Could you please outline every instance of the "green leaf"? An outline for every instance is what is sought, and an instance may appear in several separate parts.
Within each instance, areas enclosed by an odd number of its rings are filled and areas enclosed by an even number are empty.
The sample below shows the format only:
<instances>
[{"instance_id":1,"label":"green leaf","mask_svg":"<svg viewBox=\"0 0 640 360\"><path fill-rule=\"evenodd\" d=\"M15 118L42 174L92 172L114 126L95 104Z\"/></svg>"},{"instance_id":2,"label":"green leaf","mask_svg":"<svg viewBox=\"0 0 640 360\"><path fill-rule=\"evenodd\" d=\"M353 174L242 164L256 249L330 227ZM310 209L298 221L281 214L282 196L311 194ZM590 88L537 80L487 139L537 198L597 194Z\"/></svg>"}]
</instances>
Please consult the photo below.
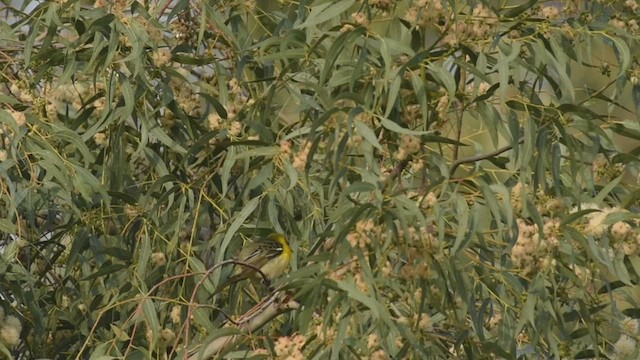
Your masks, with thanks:
<instances>
[{"instance_id":1,"label":"green leaf","mask_svg":"<svg viewBox=\"0 0 640 360\"><path fill-rule=\"evenodd\" d=\"M453 74L447 69L441 66L438 66L434 64L429 64L428 69L430 73L446 90L448 94L450 99L454 99L455 97L457 86Z\"/></svg>"},{"instance_id":2,"label":"green leaf","mask_svg":"<svg viewBox=\"0 0 640 360\"><path fill-rule=\"evenodd\" d=\"M92 274L81 279L81 280L86 281L114 274L117 274L120 270L128 268L128 266L124 264L107 264L100 267L99 270Z\"/></svg>"},{"instance_id":3,"label":"green leaf","mask_svg":"<svg viewBox=\"0 0 640 360\"><path fill-rule=\"evenodd\" d=\"M158 312L152 300L148 298L142 300L141 306L144 316L145 321L147 326L147 329L152 331L153 335L153 339L159 339L159 333L161 329L160 324L158 317Z\"/></svg>"},{"instance_id":4,"label":"green leaf","mask_svg":"<svg viewBox=\"0 0 640 360\"><path fill-rule=\"evenodd\" d=\"M562 225L568 225L572 223L577 220L582 218L589 213L597 212L600 210L594 209L585 209L566 215L562 220Z\"/></svg>"},{"instance_id":5,"label":"green leaf","mask_svg":"<svg viewBox=\"0 0 640 360\"><path fill-rule=\"evenodd\" d=\"M261 167L257 175L251 178L248 183L246 187L246 191L249 191L265 184L268 180L268 179L272 177L274 169L273 163L269 163Z\"/></svg>"},{"instance_id":6,"label":"green leaf","mask_svg":"<svg viewBox=\"0 0 640 360\"><path fill-rule=\"evenodd\" d=\"M431 132L425 131L417 131L402 127L396 123L390 120L385 118L381 118L380 121L381 125L388 130L398 133L403 134L416 135L418 136L428 134Z\"/></svg>"},{"instance_id":7,"label":"green leaf","mask_svg":"<svg viewBox=\"0 0 640 360\"><path fill-rule=\"evenodd\" d=\"M110 13L96 20L88 27L87 32L101 32L106 34L110 33L110 25L116 18L114 14Z\"/></svg>"},{"instance_id":8,"label":"green leaf","mask_svg":"<svg viewBox=\"0 0 640 360\"><path fill-rule=\"evenodd\" d=\"M512 8L506 7L504 7L503 10L507 10L502 14L501 14L504 18L509 19L514 18L520 15L533 7L538 1L536 0L529 0L525 2L516 6L510 7Z\"/></svg>"},{"instance_id":9,"label":"green leaf","mask_svg":"<svg viewBox=\"0 0 640 360\"><path fill-rule=\"evenodd\" d=\"M299 177L298 176L298 171L294 168L290 162L287 161L283 163L283 166L287 175L289 178L289 184L287 188L287 192L291 190L297 185Z\"/></svg>"},{"instance_id":10,"label":"green leaf","mask_svg":"<svg viewBox=\"0 0 640 360\"><path fill-rule=\"evenodd\" d=\"M607 38L614 43L615 49L615 53L620 63L618 76L626 76L631 64L632 59L630 50L628 44L618 37L612 36Z\"/></svg>"},{"instance_id":11,"label":"green leaf","mask_svg":"<svg viewBox=\"0 0 640 360\"><path fill-rule=\"evenodd\" d=\"M636 319L640 319L640 308L630 308L628 309L622 310L622 312L625 316Z\"/></svg>"},{"instance_id":12,"label":"green leaf","mask_svg":"<svg viewBox=\"0 0 640 360\"><path fill-rule=\"evenodd\" d=\"M2 232L6 234L15 234L16 232L16 228L14 223L13 223L8 219L0 219L0 232Z\"/></svg>"},{"instance_id":13,"label":"green leaf","mask_svg":"<svg viewBox=\"0 0 640 360\"><path fill-rule=\"evenodd\" d=\"M573 339L578 339L589 335L589 329L585 327L581 328L579 328L573 331L570 336Z\"/></svg>"},{"instance_id":14,"label":"green leaf","mask_svg":"<svg viewBox=\"0 0 640 360\"><path fill-rule=\"evenodd\" d=\"M274 146L272 147L263 147L251 149L246 150L241 152L235 156L235 159L241 159L252 158L262 156L269 158L276 156L280 152L279 147Z\"/></svg>"},{"instance_id":15,"label":"green leaf","mask_svg":"<svg viewBox=\"0 0 640 360\"><path fill-rule=\"evenodd\" d=\"M339 289L345 291L348 296L358 302L366 306L370 311L371 309L373 315L377 320L381 320L391 325L392 324L390 316L383 305L375 299L363 293L357 289L353 283L346 281L338 281L336 283Z\"/></svg>"},{"instance_id":16,"label":"green leaf","mask_svg":"<svg viewBox=\"0 0 640 360\"><path fill-rule=\"evenodd\" d=\"M219 250L216 255L216 261L221 262L228 246L231 240L240 228L244 223L247 218L252 214L257 207L263 197L261 195L250 200L238 214L234 218L234 220L228 228L222 241L220 244Z\"/></svg>"},{"instance_id":17,"label":"green leaf","mask_svg":"<svg viewBox=\"0 0 640 360\"><path fill-rule=\"evenodd\" d=\"M150 236L146 232L142 232L140 237L136 237L134 240L136 241L135 247L137 251L137 263L135 268L137 277L141 279L145 279L149 270L148 267L153 249L152 248L152 240Z\"/></svg>"},{"instance_id":18,"label":"green leaf","mask_svg":"<svg viewBox=\"0 0 640 360\"><path fill-rule=\"evenodd\" d=\"M401 78L399 76L395 76L390 80L390 84L388 89L388 93L386 109L384 116L385 118L388 117L391 112L395 107L396 101L400 91L401 82Z\"/></svg>"},{"instance_id":19,"label":"green leaf","mask_svg":"<svg viewBox=\"0 0 640 360\"><path fill-rule=\"evenodd\" d=\"M324 64L318 81L318 85L324 85L328 80L329 76L334 69L334 65L338 58L351 43L356 41L361 36L366 33L366 29L362 26L351 31L343 33L337 37L324 57Z\"/></svg>"},{"instance_id":20,"label":"green leaf","mask_svg":"<svg viewBox=\"0 0 640 360\"><path fill-rule=\"evenodd\" d=\"M471 234L473 233L467 231L467 227L469 223L470 219L469 212L469 208L465 200L459 196L455 196L455 207L456 215L458 222L456 237L453 245L451 249L451 253L455 254L466 246L471 239Z\"/></svg>"},{"instance_id":21,"label":"green leaf","mask_svg":"<svg viewBox=\"0 0 640 360\"><path fill-rule=\"evenodd\" d=\"M329 2L311 7L309 14L304 22L294 26L294 29L304 29L313 26L315 26L328 21L337 19L349 9L350 9L355 2L355 0L344 0L333 3Z\"/></svg>"},{"instance_id":22,"label":"green leaf","mask_svg":"<svg viewBox=\"0 0 640 360\"><path fill-rule=\"evenodd\" d=\"M603 203L605 199L614 189L620 182L622 179L624 175L621 175L614 179L613 179L605 186L602 189L593 200L593 203L599 204Z\"/></svg>"},{"instance_id":23,"label":"green leaf","mask_svg":"<svg viewBox=\"0 0 640 360\"><path fill-rule=\"evenodd\" d=\"M10 351L5 346L3 343L0 343L0 353L4 355L6 359L13 359L13 356L12 356Z\"/></svg>"},{"instance_id":24,"label":"green leaf","mask_svg":"<svg viewBox=\"0 0 640 360\"><path fill-rule=\"evenodd\" d=\"M382 150L380 143L379 143L375 134L367 125L360 121L356 120L354 122L355 127L358 131L358 132L365 140L376 148L380 150Z\"/></svg>"}]
</instances>

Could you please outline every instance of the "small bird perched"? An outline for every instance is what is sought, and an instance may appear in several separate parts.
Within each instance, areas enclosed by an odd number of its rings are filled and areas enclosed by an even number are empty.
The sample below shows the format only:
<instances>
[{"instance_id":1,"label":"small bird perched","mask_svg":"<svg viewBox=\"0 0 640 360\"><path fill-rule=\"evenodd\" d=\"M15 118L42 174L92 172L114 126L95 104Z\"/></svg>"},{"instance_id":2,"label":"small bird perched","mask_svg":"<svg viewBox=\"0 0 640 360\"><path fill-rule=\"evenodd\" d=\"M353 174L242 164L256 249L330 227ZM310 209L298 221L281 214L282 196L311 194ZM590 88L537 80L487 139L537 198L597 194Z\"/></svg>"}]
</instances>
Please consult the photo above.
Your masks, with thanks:
<instances>
[{"instance_id":1,"label":"small bird perched","mask_svg":"<svg viewBox=\"0 0 640 360\"><path fill-rule=\"evenodd\" d=\"M264 238L262 238L244 246L236 259L238 268L235 274L219 285L215 293L219 292L227 286L251 277L256 278L271 281L283 274L289 267L292 256L292 251L284 234L273 233ZM259 268L264 277L255 270ZM243 265L247 264L251 266Z\"/></svg>"}]
</instances>

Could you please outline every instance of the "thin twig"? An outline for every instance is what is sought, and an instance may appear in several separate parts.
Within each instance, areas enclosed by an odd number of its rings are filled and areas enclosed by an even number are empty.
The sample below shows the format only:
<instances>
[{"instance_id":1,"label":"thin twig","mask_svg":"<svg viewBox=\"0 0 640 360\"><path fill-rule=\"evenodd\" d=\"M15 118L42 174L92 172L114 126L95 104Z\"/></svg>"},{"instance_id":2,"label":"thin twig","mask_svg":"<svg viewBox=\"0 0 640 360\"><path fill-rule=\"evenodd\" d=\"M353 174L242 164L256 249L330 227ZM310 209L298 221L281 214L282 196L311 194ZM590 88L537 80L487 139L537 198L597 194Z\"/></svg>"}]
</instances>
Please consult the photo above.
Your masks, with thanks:
<instances>
[{"instance_id":1,"label":"thin twig","mask_svg":"<svg viewBox=\"0 0 640 360\"><path fill-rule=\"evenodd\" d=\"M459 146L462 135L463 123L463 113L466 107L462 102L454 97L453 101L455 102L455 114L457 121L457 127L456 140L457 144L454 146L453 153L453 159L454 161L458 160L459 151L460 145ZM460 79L458 86L462 86L463 91L465 89L466 81L466 73L459 65L458 67L461 74Z\"/></svg>"},{"instance_id":2,"label":"thin twig","mask_svg":"<svg viewBox=\"0 0 640 360\"><path fill-rule=\"evenodd\" d=\"M458 160L453 163L451 167L450 174L453 174L460 165L467 163L471 163L490 158L496 156L505 152L513 148L513 144L510 144L498 149L491 152L485 154L481 154L466 158ZM524 142L524 138L522 138L516 143L521 144Z\"/></svg>"},{"instance_id":3,"label":"thin twig","mask_svg":"<svg viewBox=\"0 0 640 360\"><path fill-rule=\"evenodd\" d=\"M192 292L187 313L185 324L185 331L184 335L185 343L185 348L188 348L189 342L190 325L190 321L192 317L192 312L194 308L198 306L195 301L196 295L199 289L213 271L218 268L224 265L231 263L240 265L248 267L254 270L258 273L263 277L264 281L269 281L268 277L262 272L260 268L252 264L234 259L230 259L224 261L220 263L208 270L202 278L195 286ZM216 293L223 289L216 289L215 292ZM225 313L225 317L229 318Z\"/></svg>"},{"instance_id":4,"label":"thin twig","mask_svg":"<svg viewBox=\"0 0 640 360\"><path fill-rule=\"evenodd\" d=\"M407 157L406 159L400 161L394 166L392 171L391 172L385 180L384 185L385 189L388 185L390 185L392 181L399 177L402 173L411 160L411 157Z\"/></svg>"}]
</instances>

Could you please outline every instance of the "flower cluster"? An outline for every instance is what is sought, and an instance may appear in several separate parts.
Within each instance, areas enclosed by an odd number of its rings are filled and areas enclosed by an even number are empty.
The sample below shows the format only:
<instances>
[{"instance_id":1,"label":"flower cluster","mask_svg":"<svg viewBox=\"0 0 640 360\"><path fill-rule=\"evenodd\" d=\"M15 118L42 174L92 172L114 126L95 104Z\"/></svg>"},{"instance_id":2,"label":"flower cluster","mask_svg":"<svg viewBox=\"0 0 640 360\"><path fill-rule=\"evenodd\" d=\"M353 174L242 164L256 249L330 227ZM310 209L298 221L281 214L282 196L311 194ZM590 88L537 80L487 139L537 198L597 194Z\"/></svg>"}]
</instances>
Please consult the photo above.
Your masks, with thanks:
<instances>
[{"instance_id":1,"label":"flower cluster","mask_svg":"<svg viewBox=\"0 0 640 360\"><path fill-rule=\"evenodd\" d=\"M277 358L282 359L297 360L301 360L306 358L303 353L303 348L307 340L305 336L298 334L290 337L288 336L279 337L276 341L274 348Z\"/></svg>"},{"instance_id":2,"label":"flower cluster","mask_svg":"<svg viewBox=\"0 0 640 360\"><path fill-rule=\"evenodd\" d=\"M246 89L242 87L238 79L237 78L233 78L228 81L228 87L230 92L230 96L232 101L224 105L228 115L228 119L234 119L239 112L246 107L250 107L255 103L254 99L250 98L249 93Z\"/></svg>"},{"instance_id":3,"label":"flower cluster","mask_svg":"<svg viewBox=\"0 0 640 360\"><path fill-rule=\"evenodd\" d=\"M422 227L417 228L412 226L407 229L399 231L399 237L405 239L407 243L400 246L401 254L403 254L404 260L400 270L400 274L401 278L411 281L418 279L430 278L432 273L427 260L432 257L438 256L440 247L437 237L428 230L428 228ZM387 266L385 265L384 270Z\"/></svg>"},{"instance_id":4,"label":"flower cluster","mask_svg":"<svg viewBox=\"0 0 640 360\"><path fill-rule=\"evenodd\" d=\"M615 355L611 358L620 359L630 359L630 356L636 352L637 346L637 341L629 335L622 334L613 346Z\"/></svg>"},{"instance_id":5,"label":"flower cluster","mask_svg":"<svg viewBox=\"0 0 640 360\"><path fill-rule=\"evenodd\" d=\"M177 71L180 76L172 76L169 84L173 92L176 103L188 114L196 116L200 114L201 109L199 96L197 95L198 89L190 82L193 80L189 71L183 68L178 68Z\"/></svg>"},{"instance_id":6,"label":"flower cluster","mask_svg":"<svg viewBox=\"0 0 640 360\"><path fill-rule=\"evenodd\" d=\"M474 96L477 96L484 95L488 90L491 86L488 82L481 81L477 83L473 81L466 86L465 90L466 94ZM477 93L476 90L476 85L477 87Z\"/></svg>"},{"instance_id":7,"label":"flower cluster","mask_svg":"<svg viewBox=\"0 0 640 360\"><path fill-rule=\"evenodd\" d=\"M166 328L161 329L158 333L158 337L154 336L154 333L151 327L147 327L145 334L146 340L151 344L155 344L159 348L165 348L173 342L175 341L176 335L174 331L170 329Z\"/></svg>"},{"instance_id":8,"label":"flower cluster","mask_svg":"<svg viewBox=\"0 0 640 360\"><path fill-rule=\"evenodd\" d=\"M440 20L448 17L448 12L442 0L419 0L414 2L405 15L405 20L416 26L425 27L435 27Z\"/></svg>"},{"instance_id":9,"label":"flower cluster","mask_svg":"<svg viewBox=\"0 0 640 360\"><path fill-rule=\"evenodd\" d=\"M384 349L380 349L380 345L381 341L379 335L376 333L371 333L367 338L367 349L371 354L369 359L374 360L385 360L391 358Z\"/></svg>"},{"instance_id":10,"label":"flower cluster","mask_svg":"<svg viewBox=\"0 0 640 360\"><path fill-rule=\"evenodd\" d=\"M336 330L334 327L326 326L322 323L322 318L318 317L317 319L320 323L315 326L314 329L315 334L320 341L330 344L335 341L336 334Z\"/></svg>"},{"instance_id":11,"label":"flower cluster","mask_svg":"<svg viewBox=\"0 0 640 360\"><path fill-rule=\"evenodd\" d=\"M521 219L517 219L518 231L518 236L516 242L511 250L511 258L515 267L522 270L525 275L527 275L544 270L553 265L555 261L552 254L553 250L557 248L559 244L559 220L551 218L546 220L543 229L543 234L539 233L537 225L530 225Z\"/></svg>"},{"instance_id":12,"label":"flower cluster","mask_svg":"<svg viewBox=\"0 0 640 360\"><path fill-rule=\"evenodd\" d=\"M637 13L640 6L636 0L626 0L623 2L616 3L622 5L615 8L610 20L608 22L611 27L629 32L634 35L636 35L640 29L640 25L638 22Z\"/></svg>"},{"instance_id":13,"label":"flower cluster","mask_svg":"<svg viewBox=\"0 0 640 360\"><path fill-rule=\"evenodd\" d=\"M89 87L85 84L81 82L77 82L74 84L67 83L65 84L60 84L49 93L51 100L53 100L72 105L76 109L80 109L82 106L82 98L87 96L89 93Z\"/></svg>"},{"instance_id":14,"label":"flower cluster","mask_svg":"<svg viewBox=\"0 0 640 360\"><path fill-rule=\"evenodd\" d=\"M406 134L400 136L398 145L399 149L395 156L397 160L405 160L409 156L414 154L420 151L422 145L420 140L417 136Z\"/></svg>"},{"instance_id":15,"label":"flower cluster","mask_svg":"<svg viewBox=\"0 0 640 360\"><path fill-rule=\"evenodd\" d=\"M412 104L405 106L402 110L402 120L405 124L409 125L418 124L422 121L422 115L421 108L420 104Z\"/></svg>"},{"instance_id":16,"label":"flower cluster","mask_svg":"<svg viewBox=\"0 0 640 360\"><path fill-rule=\"evenodd\" d=\"M433 255L438 249L439 245L438 239L435 235L435 231L431 230L427 227L422 227L417 228L411 225L406 231L401 229L399 232L399 236L403 237L408 240L408 244L413 247L415 247L421 251L417 252L422 256L429 254Z\"/></svg>"},{"instance_id":17,"label":"flower cluster","mask_svg":"<svg viewBox=\"0 0 640 360\"><path fill-rule=\"evenodd\" d=\"M410 318L404 317L406 316L401 316L397 319L398 323L402 324L406 326L411 326L417 322L419 329L423 331L428 331L432 330L433 326L431 318L428 314L423 313L421 314L415 314Z\"/></svg>"},{"instance_id":18,"label":"flower cluster","mask_svg":"<svg viewBox=\"0 0 640 360\"><path fill-rule=\"evenodd\" d=\"M35 99L34 100L34 95L32 90L30 89L28 84L23 81L16 81L10 85L10 93L18 100L22 103L33 103ZM20 75L25 75L24 73Z\"/></svg>"},{"instance_id":19,"label":"flower cluster","mask_svg":"<svg viewBox=\"0 0 640 360\"><path fill-rule=\"evenodd\" d=\"M0 343L9 348L17 346L20 342L20 333L22 330L22 325L20 321L17 317L10 315L6 316L2 307L0 307Z\"/></svg>"},{"instance_id":20,"label":"flower cluster","mask_svg":"<svg viewBox=\"0 0 640 360\"><path fill-rule=\"evenodd\" d=\"M14 133L13 129L9 126L5 124L0 124L0 140L2 141L0 144L0 161L6 160L7 156L7 151L2 148L10 148L14 138ZM7 110L9 114L20 128L26 124L26 116L24 112L16 111L10 109Z\"/></svg>"},{"instance_id":21,"label":"flower cluster","mask_svg":"<svg viewBox=\"0 0 640 360\"><path fill-rule=\"evenodd\" d=\"M594 212L590 213L585 216L586 223L583 229L584 235L590 235L595 237L599 237L603 235L607 230L607 226L605 220L608 214L622 210L617 207L612 208L606 207L601 209L595 204L582 204L579 208L575 207L571 212L573 213L579 210L601 210Z\"/></svg>"},{"instance_id":22,"label":"flower cluster","mask_svg":"<svg viewBox=\"0 0 640 360\"><path fill-rule=\"evenodd\" d=\"M443 95L439 97L436 107L436 112L438 116L442 119L446 119L450 104L450 98L448 94L444 93Z\"/></svg>"},{"instance_id":23,"label":"flower cluster","mask_svg":"<svg viewBox=\"0 0 640 360\"><path fill-rule=\"evenodd\" d=\"M438 196L433 192L429 192L426 194L421 194L417 192L413 191L407 191L407 197L411 199L415 199L417 206L423 210L432 209L438 201ZM416 171L415 168L412 168L413 171Z\"/></svg>"},{"instance_id":24,"label":"flower cluster","mask_svg":"<svg viewBox=\"0 0 640 360\"><path fill-rule=\"evenodd\" d=\"M357 222L355 230L349 233L346 238L350 245L354 248L359 247L357 248L363 249L367 248L372 242L371 235L376 235L374 236L379 237L381 232L381 227L375 225L372 219L368 219L366 220L361 220Z\"/></svg>"},{"instance_id":25,"label":"flower cluster","mask_svg":"<svg viewBox=\"0 0 640 360\"><path fill-rule=\"evenodd\" d=\"M627 317L623 317L625 318L621 319L620 324L621 328L625 333L633 335L637 335L640 329L640 324L638 319Z\"/></svg>"},{"instance_id":26,"label":"flower cluster","mask_svg":"<svg viewBox=\"0 0 640 360\"><path fill-rule=\"evenodd\" d=\"M555 20L559 18L560 16L560 9L556 6L545 6L540 9L539 15L544 18L548 20Z\"/></svg>"},{"instance_id":27,"label":"flower cluster","mask_svg":"<svg viewBox=\"0 0 640 360\"><path fill-rule=\"evenodd\" d=\"M619 325L621 332L620 336L617 341L613 344L613 354L608 355L610 359L637 359L636 349L638 349L638 341L636 340L638 337L638 319L634 319L626 317L621 319Z\"/></svg>"},{"instance_id":28,"label":"flower cluster","mask_svg":"<svg viewBox=\"0 0 640 360\"><path fill-rule=\"evenodd\" d=\"M243 126L241 122L237 121L230 121L222 119L216 112L213 112L208 115L207 120L207 127L212 131L218 131L226 129L229 136L237 138L241 135L243 130Z\"/></svg>"},{"instance_id":29,"label":"flower cluster","mask_svg":"<svg viewBox=\"0 0 640 360\"><path fill-rule=\"evenodd\" d=\"M616 207L600 207L594 204L581 204L580 210L592 209L597 211L585 215L580 226L584 234L590 236L597 238L608 235L614 250L621 250L626 256L636 255L640 255L640 234L636 229L637 223L631 223L624 221L618 221L612 224L607 221L608 216L617 213L626 213L629 211ZM572 210L572 213L578 211L577 207Z\"/></svg>"},{"instance_id":30,"label":"flower cluster","mask_svg":"<svg viewBox=\"0 0 640 360\"><path fill-rule=\"evenodd\" d=\"M154 24L159 24L153 22L138 14L133 14L125 12L124 9L120 9L116 6L114 9L114 13L120 21L121 24L128 29L120 33L120 37L121 43L124 47L129 48L133 45L129 37L130 35L143 33L148 36L150 44L160 44L164 42L165 38L164 33L164 29L157 26Z\"/></svg>"},{"instance_id":31,"label":"flower cluster","mask_svg":"<svg viewBox=\"0 0 640 360\"><path fill-rule=\"evenodd\" d=\"M174 305L171 310L169 317L172 323L175 324L179 324L181 321L181 306L179 305Z\"/></svg>"},{"instance_id":32,"label":"flower cluster","mask_svg":"<svg viewBox=\"0 0 640 360\"><path fill-rule=\"evenodd\" d=\"M294 155L293 162L293 167L299 171L304 171L308 158L309 153L312 147L312 142L306 140L301 144L299 152Z\"/></svg>"},{"instance_id":33,"label":"flower cluster","mask_svg":"<svg viewBox=\"0 0 640 360\"><path fill-rule=\"evenodd\" d=\"M155 66L158 68L168 65L171 63L171 57L172 59L171 50L168 48L161 48L152 53L152 60Z\"/></svg>"},{"instance_id":34,"label":"flower cluster","mask_svg":"<svg viewBox=\"0 0 640 360\"><path fill-rule=\"evenodd\" d=\"M99 113L106 105L106 98L99 96L105 92L105 88L104 84L98 81L93 87L94 81L80 76L72 83L58 83L52 82L40 87L32 88L27 84L23 82L16 82L11 85L10 92L20 103L29 107L26 112L32 112L37 115L42 120L49 121L53 121L57 119L57 114L65 109L76 111L89 107L93 105ZM26 113L13 115L19 125L23 125L26 120ZM87 103L87 99L97 97L92 104ZM30 77L26 74L22 74L26 78ZM116 86L117 92L120 86Z\"/></svg>"},{"instance_id":35,"label":"flower cluster","mask_svg":"<svg viewBox=\"0 0 640 360\"><path fill-rule=\"evenodd\" d=\"M614 359L637 359L637 356L633 356L638 346L637 341L639 329L639 325L638 319L628 318L630 317L625 317L620 320L619 326L621 333L619 338L613 345L613 354L609 355L609 358Z\"/></svg>"},{"instance_id":36,"label":"flower cluster","mask_svg":"<svg viewBox=\"0 0 640 360\"><path fill-rule=\"evenodd\" d=\"M391 10L393 4L393 0L368 0L368 4L374 7L383 11L387 11Z\"/></svg>"},{"instance_id":37,"label":"flower cluster","mask_svg":"<svg viewBox=\"0 0 640 360\"><path fill-rule=\"evenodd\" d=\"M542 215L555 216L565 209L565 204L563 200L554 196L547 195L541 190L535 191L535 196L531 199L535 204L537 209ZM519 182L513 186L510 192L510 199L515 213L519 215L524 211L525 199L521 196L531 193L531 187L525 184Z\"/></svg>"},{"instance_id":38,"label":"flower cluster","mask_svg":"<svg viewBox=\"0 0 640 360\"><path fill-rule=\"evenodd\" d=\"M472 10L472 14L466 17L453 19L449 22L440 28L444 35L442 42L446 45L452 47L456 47L462 42L483 40L490 36L491 32L498 22L497 16L489 9L480 3Z\"/></svg>"},{"instance_id":39,"label":"flower cluster","mask_svg":"<svg viewBox=\"0 0 640 360\"><path fill-rule=\"evenodd\" d=\"M599 154L592 163L592 168L594 176L596 182L601 183L608 183L613 179L621 175L625 167L620 163L612 164L603 154Z\"/></svg>"},{"instance_id":40,"label":"flower cluster","mask_svg":"<svg viewBox=\"0 0 640 360\"><path fill-rule=\"evenodd\" d=\"M351 16L352 20L357 24L361 26L365 26L369 25L369 19L368 19L366 14L362 12L355 12L351 14Z\"/></svg>"},{"instance_id":41,"label":"flower cluster","mask_svg":"<svg viewBox=\"0 0 640 360\"><path fill-rule=\"evenodd\" d=\"M165 254L162 252L155 252L151 254L151 263L156 267L164 266L166 264L167 260Z\"/></svg>"},{"instance_id":42,"label":"flower cluster","mask_svg":"<svg viewBox=\"0 0 640 360\"><path fill-rule=\"evenodd\" d=\"M348 262L330 273L330 278L335 281L344 281L350 274L352 277L357 289L363 293L368 294L370 291L369 286L366 282L362 267L359 260L357 256L354 255ZM332 267L328 262L327 267Z\"/></svg>"},{"instance_id":43,"label":"flower cluster","mask_svg":"<svg viewBox=\"0 0 640 360\"><path fill-rule=\"evenodd\" d=\"M9 110L10 115L11 115L16 123L19 127L24 126L26 123L26 116L24 112L19 111Z\"/></svg>"}]
</instances>

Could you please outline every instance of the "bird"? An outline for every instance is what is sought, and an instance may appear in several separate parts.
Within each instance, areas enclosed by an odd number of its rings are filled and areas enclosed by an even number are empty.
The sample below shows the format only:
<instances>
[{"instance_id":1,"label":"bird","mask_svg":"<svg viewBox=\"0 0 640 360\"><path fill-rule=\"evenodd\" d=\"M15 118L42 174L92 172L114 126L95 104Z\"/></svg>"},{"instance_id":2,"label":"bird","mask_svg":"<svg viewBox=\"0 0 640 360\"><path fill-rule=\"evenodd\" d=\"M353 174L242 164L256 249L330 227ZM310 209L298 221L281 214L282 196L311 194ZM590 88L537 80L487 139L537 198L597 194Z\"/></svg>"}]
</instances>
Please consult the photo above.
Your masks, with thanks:
<instances>
[{"instance_id":1,"label":"bird","mask_svg":"<svg viewBox=\"0 0 640 360\"><path fill-rule=\"evenodd\" d=\"M274 280L288 270L293 252L289 244L285 235L278 233L272 233L265 238L261 238L244 246L234 261L238 267L237 272L219 285L214 294L215 295L228 286L248 278L254 278L261 279L269 285ZM259 274L256 269L260 270Z\"/></svg>"}]
</instances>

